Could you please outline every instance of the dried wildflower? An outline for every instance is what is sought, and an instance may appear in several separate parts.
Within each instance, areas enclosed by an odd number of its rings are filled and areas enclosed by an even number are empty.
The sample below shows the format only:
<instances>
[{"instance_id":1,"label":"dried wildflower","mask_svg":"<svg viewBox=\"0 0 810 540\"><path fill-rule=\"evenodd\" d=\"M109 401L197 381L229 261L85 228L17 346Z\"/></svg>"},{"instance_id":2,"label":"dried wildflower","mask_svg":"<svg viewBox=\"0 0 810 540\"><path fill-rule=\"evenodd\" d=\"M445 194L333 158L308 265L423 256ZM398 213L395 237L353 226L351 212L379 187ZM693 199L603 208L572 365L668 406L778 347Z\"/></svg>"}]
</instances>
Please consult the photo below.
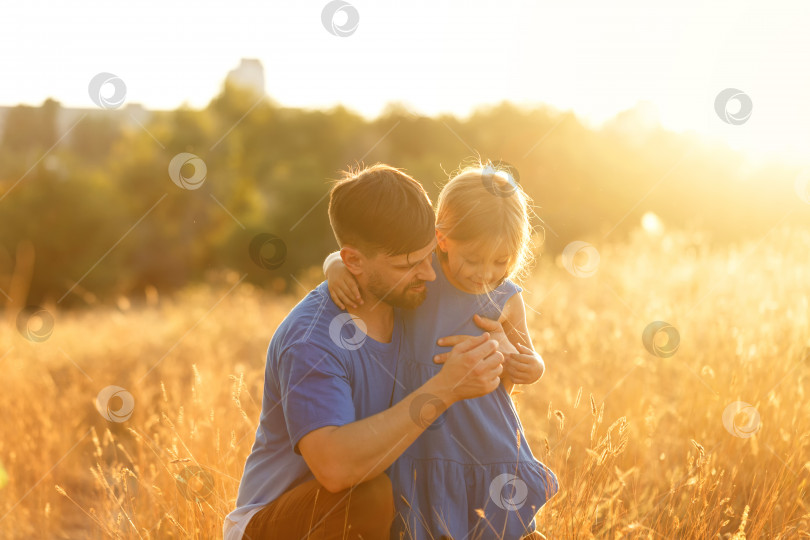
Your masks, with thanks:
<instances>
[{"instance_id":1,"label":"dried wildflower","mask_svg":"<svg viewBox=\"0 0 810 540\"><path fill-rule=\"evenodd\" d=\"M747 519L750 508L748 505L746 505L743 512L738 530L731 538L731 540L745 540L746 538L744 529L747 522Z\"/></svg>"},{"instance_id":2,"label":"dried wildflower","mask_svg":"<svg viewBox=\"0 0 810 540\"><path fill-rule=\"evenodd\" d=\"M555 409L554 414L558 420L559 428L560 431L562 431L564 426L565 418L564 414L561 410L556 410Z\"/></svg>"}]
</instances>

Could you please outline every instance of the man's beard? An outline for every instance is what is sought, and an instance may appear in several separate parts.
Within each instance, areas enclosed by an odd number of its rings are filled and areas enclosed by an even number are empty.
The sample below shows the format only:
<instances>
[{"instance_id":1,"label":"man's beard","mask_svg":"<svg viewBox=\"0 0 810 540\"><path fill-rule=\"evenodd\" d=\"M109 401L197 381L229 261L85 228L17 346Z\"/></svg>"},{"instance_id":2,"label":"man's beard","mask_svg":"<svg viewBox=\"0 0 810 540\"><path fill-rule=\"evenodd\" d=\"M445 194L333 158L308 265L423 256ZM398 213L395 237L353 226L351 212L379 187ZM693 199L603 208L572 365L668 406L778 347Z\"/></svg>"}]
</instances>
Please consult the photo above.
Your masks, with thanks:
<instances>
[{"instance_id":1,"label":"man's beard","mask_svg":"<svg viewBox=\"0 0 810 540\"><path fill-rule=\"evenodd\" d=\"M413 291L412 288L426 283L420 280L416 280L409 283L406 287L397 289L401 286L397 284L392 286L384 284L379 274L373 274L369 276L368 288L369 292L382 301L394 307L398 307L406 309L414 309L423 303L426 297L427 291L426 289L420 292Z\"/></svg>"}]
</instances>

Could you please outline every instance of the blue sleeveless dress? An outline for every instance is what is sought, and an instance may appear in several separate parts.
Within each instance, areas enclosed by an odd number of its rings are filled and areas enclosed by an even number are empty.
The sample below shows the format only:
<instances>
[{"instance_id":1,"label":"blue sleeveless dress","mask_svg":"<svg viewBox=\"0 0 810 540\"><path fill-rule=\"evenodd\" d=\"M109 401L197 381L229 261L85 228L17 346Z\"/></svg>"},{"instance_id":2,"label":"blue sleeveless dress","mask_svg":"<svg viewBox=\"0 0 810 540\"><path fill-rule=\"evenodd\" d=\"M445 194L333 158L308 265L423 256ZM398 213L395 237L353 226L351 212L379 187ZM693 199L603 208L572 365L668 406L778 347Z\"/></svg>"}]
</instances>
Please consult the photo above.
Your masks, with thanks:
<instances>
[{"instance_id":1,"label":"blue sleeveless dress","mask_svg":"<svg viewBox=\"0 0 810 540\"><path fill-rule=\"evenodd\" d=\"M445 536L457 539L518 539L535 528L534 514L559 490L555 474L533 456L511 398L500 384L496 390L484 396L455 403L433 422L389 469L397 514L391 528L391 539L437 540ZM460 291L447 280L438 260L434 256L433 266L437 276L435 281L426 283L427 293L425 303L413 310L403 310L403 341L408 344L398 361L393 403L397 402L414 391L441 370L442 365L433 363L433 355L451 349L435 345L438 338L451 335L480 335L483 331L471 320L475 313L497 321L507 300L522 289L508 280L489 293L477 295ZM429 396L425 396L412 414L425 412L417 418L427 423L432 417ZM487 519L480 518L475 509L481 509Z\"/></svg>"}]
</instances>

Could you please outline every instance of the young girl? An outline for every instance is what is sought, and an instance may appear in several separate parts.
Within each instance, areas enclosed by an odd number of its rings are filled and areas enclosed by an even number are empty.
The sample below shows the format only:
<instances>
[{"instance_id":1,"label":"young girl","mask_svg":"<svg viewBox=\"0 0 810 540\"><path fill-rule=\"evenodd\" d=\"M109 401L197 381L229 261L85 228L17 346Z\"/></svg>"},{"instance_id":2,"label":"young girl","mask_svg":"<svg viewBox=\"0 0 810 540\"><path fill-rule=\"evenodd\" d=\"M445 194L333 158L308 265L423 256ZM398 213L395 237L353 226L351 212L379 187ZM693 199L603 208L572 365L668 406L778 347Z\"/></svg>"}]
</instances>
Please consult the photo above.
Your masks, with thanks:
<instances>
[{"instance_id":1,"label":"young girl","mask_svg":"<svg viewBox=\"0 0 810 540\"><path fill-rule=\"evenodd\" d=\"M426 300L414 310L403 310L404 339L410 344L410 351L399 359L393 400L394 404L415 390L440 371L443 355L462 338L439 339L448 336L479 335L484 325L500 343L505 359L501 385L489 395L457 402L434 420L420 436L386 472L391 478L397 515L391 529L391 538L438 539L447 536L457 540L484 538L520 539L535 529L534 514L559 490L556 476L532 455L510 395L514 384L532 384L545 372L542 358L534 351L526 324L521 288L508 279L521 271L529 256L530 226L527 197L508 172L496 170L489 162L485 167L467 168L448 182L439 195L436 226L437 256L433 261L437 279L426 283ZM342 308L361 301L354 277L345 269L339 257L330 256L325 266L331 298ZM498 320L507 335L492 333L492 327L478 317Z\"/></svg>"}]
</instances>

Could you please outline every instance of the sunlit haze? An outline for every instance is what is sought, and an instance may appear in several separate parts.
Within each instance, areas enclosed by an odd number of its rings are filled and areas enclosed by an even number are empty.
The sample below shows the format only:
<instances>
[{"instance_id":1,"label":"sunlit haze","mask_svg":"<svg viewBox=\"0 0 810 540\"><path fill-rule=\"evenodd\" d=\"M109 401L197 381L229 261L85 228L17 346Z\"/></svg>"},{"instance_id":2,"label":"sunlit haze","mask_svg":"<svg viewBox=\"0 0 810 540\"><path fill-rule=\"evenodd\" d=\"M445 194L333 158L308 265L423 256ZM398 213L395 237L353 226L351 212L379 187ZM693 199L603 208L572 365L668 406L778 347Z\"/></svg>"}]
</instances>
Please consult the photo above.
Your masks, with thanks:
<instances>
[{"instance_id":1,"label":"sunlit haze","mask_svg":"<svg viewBox=\"0 0 810 540\"><path fill-rule=\"evenodd\" d=\"M810 93L807 55L810 50L810 5L806 2L681 2L664 5L646 2L523 2L514 0L462 2L416 0L407 3L354 1L360 21L354 34L341 38L326 31L320 19L326 1L270 3L235 0L229 3L143 1L135 5L83 0L63 3L32 1L5 6L0 61L0 105L40 104L50 96L67 106L91 107L87 82L103 70L121 77L127 85L127 101L155 109L171 109L184 104L203 108L220 90L224 76L244 58L257 58L264 64L268 95L283 106L321 108L342 104L369 117L378 114L388 102L397 101L424 115L450 112L465 116L473 107L507 100L530 106L545 104L560 110L571 110L594 127L642 101L664 126L677 131L694 130L760 156L775 153L793 160L802 157L810 142L810 111L804 101ZM725 88L737 88L752 98L753 112L743 126L721 122L713 107L716 96Z\"/></svg>"}]
</instances>

